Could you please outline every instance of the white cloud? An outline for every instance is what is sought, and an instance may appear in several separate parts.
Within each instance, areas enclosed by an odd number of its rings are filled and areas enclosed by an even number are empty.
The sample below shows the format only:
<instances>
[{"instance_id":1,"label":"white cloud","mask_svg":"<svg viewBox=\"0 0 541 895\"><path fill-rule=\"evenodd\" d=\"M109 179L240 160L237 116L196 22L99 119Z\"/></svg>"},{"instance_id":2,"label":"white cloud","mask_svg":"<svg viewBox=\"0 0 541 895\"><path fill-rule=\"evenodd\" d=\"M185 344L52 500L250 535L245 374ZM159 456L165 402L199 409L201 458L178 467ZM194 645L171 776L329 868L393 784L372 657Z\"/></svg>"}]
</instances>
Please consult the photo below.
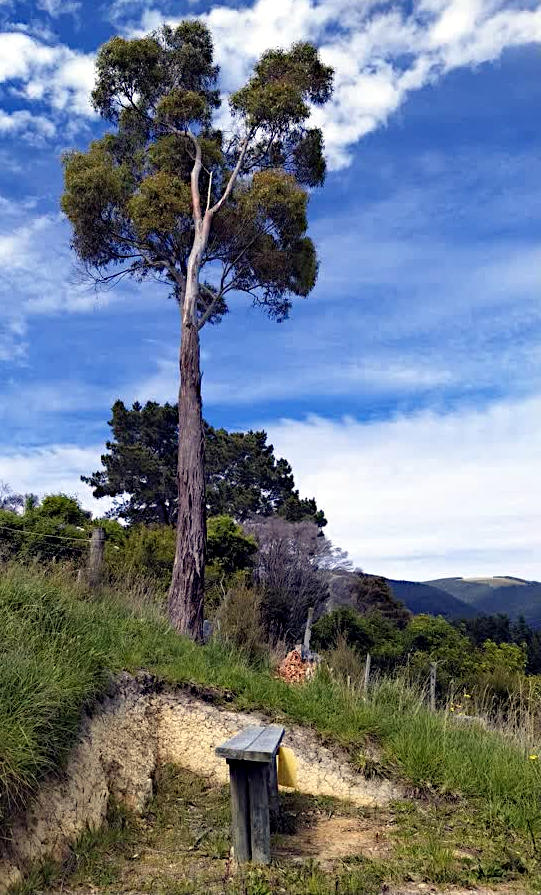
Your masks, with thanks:
<instances>
[{"instance_id":1,"label":"white cloud","mask_svg":"<svg viewBox=\"0 0 541 895\"><path fill-rule=\"evenodd\" d=\"M410 91L418 89L454 68L473 65L496 59L506 47L541 41L541 6L525 2L517 5L506 0L415 0L409 13L396 6L361 0L257 0L248 7L215 6L202 17L209 24L214 37L217 59L221 67L226 91L237 87L247 76L253 64L265 49L275 46L287 46L297 40L312 40L320 46L323 59L336 69L335 97L328 106L314 111L313 120L323 128L331 167L338 168L348 163L352 146L367 133L384 124L403 102ZM146 31L159 26L167 11L150 6L142 14L137 31Z\"/></svg>"},{"instance_id":2,"label":"white cloud","mask_svg":"<svg viewBox=\"0 0 541 895\"><path fill-rule=\"evenodd\" d=\"M20 135L26 140L33 142L37 140L52 138L56 133L56 125L46 117L42 115L34 115L28 110L18 110L11 113L6 112L0 109L0 134L5 135Z\"/></svg>"},{"instance_id":3,"label":"white cloud","mask_svg":"<svg viewBox=\"0 0 541 895\"><path fill-rule=\"evenodd\" d=\"M429 37L431 45L438 47L449 45L469 36L477 25L483 14L483 0L454 0L447 4L439 4L439 15L430 31Z\"/></svg>"},{"instance_id":4,"label":"white cloud","mask_svg":"<svg viewBox=\"0 0 541 895\"><path fill-rule=\"evenodd\" d=\"M365 570L396 578L423 580L441 576L509 574L541 580L541 480L539 474L541 396L526 400L500 403L480 412L466 409L445 415L426 413L371 423L347 419L337 422L314 417L303 422L287 420L265 426L277 452L291 462L302 494L315 497L329 518L329 536Z\"/></svg>"},{"instance_id":5,"label":"white cloud","mask_svg":"<svg viewBox=\"0 0 541 895\"><path fill-rule=\"evenodd\" d=\"M81 7L81 2L78 0L37 0L37 8L45 12L53 18L59 17L61 15L75 14L78 13Z\"/></svg>"},{"instance_id":6,"label":"white cloud","mask_svg":"<svg viewBox=\"0 0 541 895\"><path fill-rule=\"evenodd\" d=\"M36 449L16 452L0 455L0 480L9 484L13 491L20 493L35 493L40 497L46 494L61 492L79 498L84 508L91 510L95 515L102 516L111 505L110 499L98 500L92 497L91 488L80 481L80 475L87 475L99 467L102 446L83 447L67 445L49 445Z\"/></svg>"},{"instance_id":7,"label":"white cloud","mask_svg":"<svg viewBox=\"0 0 541 895\"><path fill-rule=\"evenodd\" d=\"M241 369L234 381L212 378L212 372L203 386L204 402L209 405L234 406L268 400L296 399L313 395L321 397L330 396L349 395L361 392L364 396L392 394L397 401L405 394L453 384L454 375L450 370L434 367L418 358L395 360L388 356L363 360L357 358L333 359L329 364L323 360L311 366L305 366L302 359L280 371L267 371L267 375L255 376L246 380ZM178 376L177 366L172 364L168 371L165 367L162 376L152 377L151 384L155 389L154 398L165 395L174 395L173 375ZM145 394L152 396L150 383L145 383Z\"/></svg>"},{"instance_id":8,"label":"white cloud","mask_svg":"<svg viewBox=\"0 0 541 895\"><path fill-rule=\"evenodd\" d=\"M118 28L126 32L134 28L147 16L154 18L154 16L165 18L166 14L178 11L176 0L163 0L159 10L149 6L148 0L113 0L113 2L104 3L102 7L103 12L107 19ZM190 8L190 13L203 0L184 0Z\"/></svg>"},{"instance_id":9,"label":"white cloud","mask_svg":"<svg viewBox=\"0 0 541 895\"><path fill-rule=\"evenodd\" d=\"M313 122L323 127L331 167L340 168L348 163L351 149L364 135L385 124L412 90L417 90L451 70L496 59L508 47L541 41L541 6L507 0L415 0L411 10L367 0L256 0L249 7L216 6L201 16L211 27L226 93L244 81L258 57L271 46L287 46L297 40L309 40L319 44L323 59L336 68L336 86L333 101L322 109L314 109ZM75 118L94 115L88 98L94 81L94 57L60 44L52 44L30 34L13 31L0 33L0 82L13 82L24 101L49 103L53 114L66 113ZM164 19L178 20L169 16L170 3L158 8L142 0L135 3L118 0L106 11L113 22L127 33L143 33L158 27ZM78 3L61 4L60 0L40 0L41 6L52 15L74 10ZM190 0L186 12L191 14L195 6Z\"/></svg>"},{"instance_id":10,"label":"white cloud","mask_svg":"<svg viewBox=\"0 0 541 895\"><path fill-rule=\"evenodd\" d=\"M126 290L121 287L107 292L96 293L91 284L81 279L77 271L69 245L69 227L60 214L37 214L31 200L18 203L0 197L0 263L2 267L2 278L0 286L0 360L20 357L24 348L25 322L30 315L70 313L84 313L126 297ZM0 131L3 122L0 115Z\"/></svg>"},{"instance_id":11,"label":"white cloud","mask_svg":"<svg viewBox=\"0 0 541 895\"><path fill-rule=\"evenodd\" d=\"M31 103L36 101L48 103L54 110L68 110L72 115L93 116L89 96L94 82L94 56L73 50L63 45L50 45L24 32L0 32L0 83L9 83L14 86L21 97Z\"/></svg>"}]
</instances>

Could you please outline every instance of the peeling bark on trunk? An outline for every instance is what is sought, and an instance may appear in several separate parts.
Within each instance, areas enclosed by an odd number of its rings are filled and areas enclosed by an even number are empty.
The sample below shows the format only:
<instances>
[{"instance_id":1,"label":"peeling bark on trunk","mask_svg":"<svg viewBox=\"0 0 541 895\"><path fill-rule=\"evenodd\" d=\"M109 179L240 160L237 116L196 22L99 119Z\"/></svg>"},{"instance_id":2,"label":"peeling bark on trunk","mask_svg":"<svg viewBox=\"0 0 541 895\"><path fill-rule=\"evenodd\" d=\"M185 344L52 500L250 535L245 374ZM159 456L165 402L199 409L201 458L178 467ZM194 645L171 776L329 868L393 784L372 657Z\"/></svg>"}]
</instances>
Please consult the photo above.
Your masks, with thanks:
<instances>
[{"instance_id":1,"label":"peeling bark on trunk","mask_svg":"<svg viewBox=\"0 0 541 895\"><path fill-rule=\"evenodd\" d=\"M180 357L179 426L178 472L178 514L176 552L168 602L169 616L172 624L180 633L185 634L196 640L202 640L204 592L204 571L206 547L206 510L204 464L204 438L202 413L199 335L194 321L183 316Z\"/></svg>"},{"instance_id":2,"label":"peeling bark on trunk","mask_svg":"<svg viewBox=\"0 0 541 895\"><path fill-rule=\"evenodd\" d=\"M172 578L168 600L169 619L176 630L198 641L203 641L204 575L206 556L206 503L204 437L202 410L199 329L197 317L201 260L208 241L212 217L208 211L203 218L196 219L196 231L189 260L181 309L180 385L178 407L179 419L178 474L178 508L176 550ZM198 192L194 190L199 208Z\"/></svg>"}]
</instances>

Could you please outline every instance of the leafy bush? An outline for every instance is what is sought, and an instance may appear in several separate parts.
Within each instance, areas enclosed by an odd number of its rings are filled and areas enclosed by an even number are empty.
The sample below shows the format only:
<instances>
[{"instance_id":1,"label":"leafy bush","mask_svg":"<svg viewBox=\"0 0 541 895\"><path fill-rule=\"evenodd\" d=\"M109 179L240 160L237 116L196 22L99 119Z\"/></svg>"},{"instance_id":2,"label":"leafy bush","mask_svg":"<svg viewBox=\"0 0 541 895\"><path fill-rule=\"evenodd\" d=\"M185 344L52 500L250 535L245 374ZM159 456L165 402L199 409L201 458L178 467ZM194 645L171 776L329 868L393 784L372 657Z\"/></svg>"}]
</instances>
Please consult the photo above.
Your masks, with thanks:
<instances>
[{"instance_id":1,"label":"leafy bush","mask_svg":"<svg viewBox=\"0 0 541 895\"><path fill-rule=\"evenodd\" d=\"M0 557L4 559L17 558L27 560L35 559L40 561L81 560L88 548L89 535L92 525L89 512L83 511L76 499L61 494L46 496L40 504L34 497L27 498L22 515L12 510L0 510Z\"/></svg>"},{"instance_id":2,"label":"leafy bush","mask_svg":"<svg viewBox=\"0 0 541 895\"><path fill-rule=\"evenodd\" d=\"M526 666L526 657L524 649L515 644L507 643L496 644L492 640L488 640L484 643L479 665L479 670L484 673L490 674L503 673L510 675L523 674Z\"/></svg>"},{"instance_id":3,"label":"leafy bush","mask_svg":"<svg viewBox=\"0 0 541 895\"><path fill-rule=\"evenodd\" d=\"M258 661L267 653L264 628L262 623L261 602L261 595L257 590L240 583L229 589L218 611L215 621L216 630L220 639L226 643L232 645L237 649L250 661Z\"/></svg>"},{"instance_id":4,"label":"leafy bush","mask_svg":"<svg viewBox=\"0 0 541 895\"><path fill-rule=\"evenodd\" d=\"M420 615L412 618L403 633L404 652L409 654L409 668L415 676L426 677L429 673L431 663L436 662L438 667L437 672L439 690L447 690L452 682L459 684L470 682L474 679L476 668L475 655L470 640L442 617L434 617L427 615Z\"/></svg>"},{"instance_id":5,"label":"leafy bush","mask_svg":"<svg viewBox=\"0 0 541 895\"><path fill-rule=\"evenodd\" d=\"M127 574L131 576L140 575L150 578L166 589L170 582L175 552L176 534L175 529L170 526L151 525L153 526L137 525L125 530L125 535L117 551L107 549L108 568L117 576Z\"/></svg>"},{"instance_id":6,"label":"leafy bush","mask_svg":"<svg viewBox=\"0 0 541 895\"><path fill-rule=\"evenodd\" d=\"M250 568L254 555L257 550L257 544L254 538L245 534L241 526L236 523L231 517L223 515L208 518L207 529L207 563L215 565L226 575L236 571Z\"/></svg>"},{"instance_id":7,"label":"leafy bush","mask_svg":"<svg viewBox=\"0 0 541 895\"><path fill-rule=\"evenodd\" d=\"M110 526L116 526L124 534L117 536L117 529L112 533L116 542L111 549L107 550L108 563L115 574L125 573L150 577L165 589L170 582L175 553L176 531L171 525L137 525L124 529L118 523L106 519ZM242 528L227 516L209 517L207 525L208 543L207 561L209 568L209 582L211 586L218 581L227 582L229 576L236 571L249 567L251 559L257 548L254 540L243 533Z\"/></svg>"},{"instance_id":8,"label":"leafy bush","mask_svg":"<svg viewBox=\"0 0 541 895\"><path fill-rule=\"evenodd\" d=\"M400 630L393 622L386 618L379 612L375 611L362 615L355 610L348 607L342 607L321 617L314 625L312 633L312 643L315 649L322 650L336 649L340 640L364 656L368 652L382 659L397 659L403 652Z\"/></svg>"},{"instance_id":9,"label":"leafy bush","mask_svg":"<svg viewBox=\"0 0 541 895\"><path fill-rule=\"evenodd\" d=\"M333 675L343 682L350 680L355 684L359 684L363 677L363 664L360 658L359 652L349 644L343 634L339 634L333 647L326 655L326 661Z\"/></svg>"}]
</instances>

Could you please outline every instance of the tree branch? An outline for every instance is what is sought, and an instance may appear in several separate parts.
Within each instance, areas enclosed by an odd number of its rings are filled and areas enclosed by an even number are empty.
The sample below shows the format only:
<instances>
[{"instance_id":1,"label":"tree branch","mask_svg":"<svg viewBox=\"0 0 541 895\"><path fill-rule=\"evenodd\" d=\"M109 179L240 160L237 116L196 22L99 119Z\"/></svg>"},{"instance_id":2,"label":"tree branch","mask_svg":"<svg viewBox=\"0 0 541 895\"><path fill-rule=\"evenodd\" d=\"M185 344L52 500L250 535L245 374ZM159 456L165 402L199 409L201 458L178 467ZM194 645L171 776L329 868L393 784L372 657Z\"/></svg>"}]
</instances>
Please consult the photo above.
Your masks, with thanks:
<instances>
[{"instance_id":1,"label":"tree branch","mask_svg":"<svg viewBox=\"0 0 541 895\"><path fill-rule=\"evenodd\" d=\"M226 202L230 195L240 172L250 141L255 133L252 129L246 136L241 145L241 148L237 162L224 191L222 196L209 211L210 215L214 215L222 206Z\"/></svg>"},{"instance_id":2,"label":"tree branch","mask_svg":"<svg viewBox=\"0 0 541 895\"><path fill-rule=\"evenodd\" d=\"M199 177L202 166L201 145L195 136L190 130L185 133L191 140L195 148L195 158L194 165L191 172L190 179L194 221L197 227L200 225L202 217L201 212L201 205L199 185Z\"/></svg>"},{"instance_id":3,"label":"tree branch","mask_svg":"<svg viewBox=\"0 0 541 895\"><path fill-rule=\"evenodd\" d=\"M213 297L211 302L197 322L197 329L199 332L212 315L219 301L223 296L225 290L221 289L218 293L214 293L203 284L199 284L201 288L205 289Z\"/></svg>"},{"instance_id":4,"label":"tree branch","mask_svg":"<svg viewBox=\"0 0 541 895\"><path fill-rule=\"evenodd\" d=\"M207 197L206 212L208 212L210 205L211 194L212 184L213 175L212 171L209 172L209 177L208 190Z\"/></svg>"}]
</instances>

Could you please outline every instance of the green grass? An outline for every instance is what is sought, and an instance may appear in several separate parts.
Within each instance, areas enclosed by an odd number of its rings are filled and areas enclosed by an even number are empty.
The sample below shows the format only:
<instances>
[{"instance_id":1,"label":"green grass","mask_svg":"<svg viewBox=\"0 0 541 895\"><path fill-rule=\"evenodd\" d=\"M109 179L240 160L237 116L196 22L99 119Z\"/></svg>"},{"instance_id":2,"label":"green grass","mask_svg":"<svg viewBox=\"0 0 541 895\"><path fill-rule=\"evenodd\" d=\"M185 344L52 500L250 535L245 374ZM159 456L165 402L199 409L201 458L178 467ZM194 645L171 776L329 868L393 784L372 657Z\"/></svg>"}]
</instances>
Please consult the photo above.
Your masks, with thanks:
<instances>
[{"instance_id":1,"label":"green grass","mask_svg":"<svg viewBox=\"0 0 541 895\"><path fill-rule=\"evenodd\" d=\"M386 809L362 809L329 797L315 797L300 793L281 794L282 820L280 833L273 835L275 859L269 868L245 867L235 873L228 860L230 841L230 815L228 786L219 786L171 764L157 770L155 792L141 818L113 804L101 830L86 833L72 847L64 864L37 869L17 891L17 895L42 895L46 892L86 893L90 890L98 895L115 895L119 892L148 892L154 895L305 895L375 895L382 891L382 884L401 886L408 881L426 881L439 885L492 885L504 882L508 894L529 872L520 857L511 852L502 838L480 841L478 830L474 830L464 805L457 811L448 806L403 802ZM352 854L332 859L316 854L308 857L312 840L309 833L330 818L346 817L371 832L373 844L383 835L382 851L368 858L351 842ZM326 842L341 843L341 832L325 828Z\"/></svg>"},{"instance_id":2,"label":"green grass","mask_svg":"<svg viewBox=\"0 0 541 895\"><path fill-rule=\"evenodd\" d=\"M351 861L338 861L336 867L323 868L313 859L280 859L267 868L244 867L239 871L234 870L228 859L230 846L230 800L227 786L219 786L175 766L168 765L159 769L155 782L155 792L142 817L136 817L112 805L102 830L85 834L74 846L63 865L49 865L41 871L37 870L17 891L17 895L41 895L45 892L95 892L101 895L116 895L119 891L148 892L154 895L316 895L373 895L380 892L386 869L377 862L357 858ZM316 822L330 805L339 812L341 805L332 799L322 806L320 800L295 794L283 796L284 813L290 816L289 832L279 838L293 842L299 826ZM346 805L345 810L355 814L355 810Z\"/></svg>"},{"instance_id":3,"label":"green grass","mask_svg":"<svg viewBox=\"0 0 541 895\"><path fill-rule=\"evenodd\" d=\"M262 709L272 716L310 726L327 739L343 744L360 767L364 762L362 746L369 737L381 744L382 763L373 770L397 777L425 796L439 795L449 804L466 802L479 836L498 837L504 830L506 847L532 871L541 845L541 762L529 760L527 752L499 735L476 726L458 727L442 714L432 714L420 704L417 694L399 681L383 681L376 685L365 702L322 673L304 687L291 687L271 676L266 668L253 669L238 655L215 643L203 648L177 636L152 608L131 607L128 599L106 592L98 599L83 596L66 575L42 574L35 570L12 567L2 570L0 581L0 792L5 818L13 802L20 801L48 770L58 767L76 736L82 709L105 689L112 673L143 668L172 683L190 682L230 692L238 709Z\"/></svg>"}]
</instances>

